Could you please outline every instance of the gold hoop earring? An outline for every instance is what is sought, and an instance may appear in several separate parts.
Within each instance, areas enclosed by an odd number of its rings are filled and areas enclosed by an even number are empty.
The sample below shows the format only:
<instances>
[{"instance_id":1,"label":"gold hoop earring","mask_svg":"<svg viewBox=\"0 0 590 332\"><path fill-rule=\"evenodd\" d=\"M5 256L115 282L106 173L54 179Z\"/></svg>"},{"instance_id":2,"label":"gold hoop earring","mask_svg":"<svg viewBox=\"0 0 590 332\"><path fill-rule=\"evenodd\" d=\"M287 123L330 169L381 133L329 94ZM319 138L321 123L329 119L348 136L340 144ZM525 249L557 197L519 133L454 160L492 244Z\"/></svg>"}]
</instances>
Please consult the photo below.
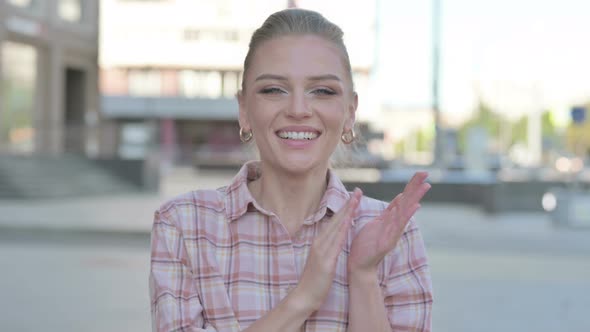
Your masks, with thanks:
<instances>
[{"instance_id":1,"label":"gold hoop earring","mask_svg":"<svg viewBox=\"0 0 590 332\"><path fill-rule=\"evenodd\" d=\"M239 136L241 141L245 143L249 142L252 139L253 135L252 131L251 130L246 132L244 132L243 128L240 127L239 132Z\"/></svg>"},{"instance_id":2,"label":"gold hoop earring","mask_svg":"<svg viewBox=\"0 0 590 332\"><path fill-rule=\"evenodd\" d=\"M356 139L356 135L353 129L350 130L345 132L341 135L341 139L344 144L351 144Z\"/></svg>"}]
</instances>

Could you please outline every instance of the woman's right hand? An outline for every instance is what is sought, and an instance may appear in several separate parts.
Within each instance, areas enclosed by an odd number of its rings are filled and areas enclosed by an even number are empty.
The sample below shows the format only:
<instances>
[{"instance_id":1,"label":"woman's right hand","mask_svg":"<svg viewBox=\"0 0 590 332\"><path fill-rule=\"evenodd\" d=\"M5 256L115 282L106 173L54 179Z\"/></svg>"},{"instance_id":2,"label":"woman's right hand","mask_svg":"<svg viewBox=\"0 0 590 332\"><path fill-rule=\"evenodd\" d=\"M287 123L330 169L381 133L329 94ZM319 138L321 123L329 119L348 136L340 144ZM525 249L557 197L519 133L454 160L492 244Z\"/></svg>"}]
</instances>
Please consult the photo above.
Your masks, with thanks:
<instances>
[{"instance_id":1,"label":"woman's right hand","mask_svg":"<svg viewBox=\"0 0 590 332\"><path fill-rule=\"evenodd\" d=\"M337 260L343 246L362 195L362 191L357 187L343 208L334 215L329 222L330 224L325 227L313 241L304 269L297 287L292 291L298 293L304 301L304 306L309 307L314 311L318 309L323 303L329 291L334 277Z\"/></svg>"}]
</instances>

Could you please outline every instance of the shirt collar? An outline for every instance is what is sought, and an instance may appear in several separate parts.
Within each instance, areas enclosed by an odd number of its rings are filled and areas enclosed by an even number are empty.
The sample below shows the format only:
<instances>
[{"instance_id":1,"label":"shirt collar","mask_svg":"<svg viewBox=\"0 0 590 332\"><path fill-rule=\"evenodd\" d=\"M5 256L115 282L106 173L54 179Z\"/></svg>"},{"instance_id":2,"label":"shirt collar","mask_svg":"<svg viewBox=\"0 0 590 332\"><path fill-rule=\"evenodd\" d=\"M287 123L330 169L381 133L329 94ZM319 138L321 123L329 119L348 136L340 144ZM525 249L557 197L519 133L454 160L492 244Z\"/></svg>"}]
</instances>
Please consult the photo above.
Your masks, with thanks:
<instances>
[{"instance_id":1,"label":"shirt collar","mask_svg":"<svg viewBox=\"0 0 590 332\"><path fill-rule=\"evenodd\" d=\"M260 177L260 173L259 162L253 161L249 161L243 165L239 171L234 177L230 184L226 189L226 200L225 204L226 208L227 216L230 222L237 219L247 212L249 205L255 202L253 197L250 192L247 183Z\"/></svg>"},{"instance_id":2,"label":"shirt collar","mask_svg":"<svg viewBox=\"0 0 590 332\"><path fill-rule=\"evenodd\" d=\"M258 206L250 192L247 183L260 177L260 161L250 161L245 163L233 179L229 186L226 187L226 201L225 203L227 216L230 222L238 219L247 212L249 208L253 208L264 214L269 214ZM342 208L350 196L344 185L336 175L333 170L328 169L328 184L317 211L304 221L305 224L311 224L320 220L326 215L331 216Z\"/></svg>"},{"instance_id":3,"label":"shirt collar","mask_svg":"<svg viewBox=\"0 0 590 332\"><path fill-rule=\"evenodd\" d=\"M333 170L328 169L328 184L325 192L320 202L318 210L309 218L303 224L312 224L324 218L324 216L331 216L337 212L343 207L350 196L343 183L337 176Z\"/></svg>"}]
</instances>

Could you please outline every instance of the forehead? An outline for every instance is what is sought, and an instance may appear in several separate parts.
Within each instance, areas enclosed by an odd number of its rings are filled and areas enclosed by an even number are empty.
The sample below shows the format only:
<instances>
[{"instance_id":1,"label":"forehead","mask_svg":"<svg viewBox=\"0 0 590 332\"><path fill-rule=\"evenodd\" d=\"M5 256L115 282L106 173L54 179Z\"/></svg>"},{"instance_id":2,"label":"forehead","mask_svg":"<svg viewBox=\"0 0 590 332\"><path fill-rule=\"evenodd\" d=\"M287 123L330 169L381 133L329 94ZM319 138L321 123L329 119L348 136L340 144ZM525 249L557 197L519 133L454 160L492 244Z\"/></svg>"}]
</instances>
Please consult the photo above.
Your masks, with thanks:
<instances>
[{"instance_id":1,"label":"forehead","mask_svg":"<svg viewBox=\"0 0 590 332\"><path fill-rule=\"evenodd\" d=\"M260 44L254 54L249 71L249 80L254 78L263 73L267 73L283 75L291 79L306 78L304 77L331 74L338 76L344 82L348 76L343 53L341 49L332 42L320 37L311 35L304 35L302 36L284 36L272 39Z\"/></svg>"}]
</instances>

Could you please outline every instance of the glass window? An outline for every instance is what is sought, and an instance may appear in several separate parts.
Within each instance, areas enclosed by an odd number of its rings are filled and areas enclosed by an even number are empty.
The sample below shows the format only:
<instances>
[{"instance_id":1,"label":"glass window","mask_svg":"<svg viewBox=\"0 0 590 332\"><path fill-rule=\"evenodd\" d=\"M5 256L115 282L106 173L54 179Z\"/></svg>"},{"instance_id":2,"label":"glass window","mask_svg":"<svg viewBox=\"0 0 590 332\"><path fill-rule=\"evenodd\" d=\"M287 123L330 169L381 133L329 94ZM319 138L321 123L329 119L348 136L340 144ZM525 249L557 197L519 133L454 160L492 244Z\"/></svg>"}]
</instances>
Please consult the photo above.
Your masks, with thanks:
<instances>
[{"instance_id":1,"label":"glass window","mask_svg":"<svg viewBox=\"0 0 590 332\"><path fill-rule=\"evenodd\" d=\"M58 5L58 16L63 20L69 22L80 22L82 19L82 5L81 0L59 0Z\"/></svg>"},{"instance_id":2,"label":"glass window","mask_svg":"<svg viewBox=\"0 0 590 332\"><path fill-rule=\"evenodd\" d=\"M184 70L179 74L180 92L182 96L188 97L219 98L222 94L222 84L221 73L216 71L204 71Z\"/></svg>"},{"instance_id":3,"label":"glass window","mask_svg":"<svg viewBox=\"0 0 590 332\"><path fill-rule=\"evenodd\" d=\"M130 70L128 75L129 85L129 91L130 95L141 96L161 96L162 92L162 84L161 73L156 70Z\"/></svg>"},{"instance_id":4,"label":"glass window","mask_svg":"<svg viewBox=\"0 0 590 332\"><path fill-rule=\"evenodd\" d=\"M208 41L217 42L221 41L228 42L235 42L239 40L239 32L236 30L210 29L186 28L188 29L183 30L183 39L187 41Z\"/></svg>"},{"instance_id":5,"label":"glass window","mask_svg":"<svg viewBox=\"0 0 590 332\"><path fill-rule=\"evenodd\" d=\"M31 0L8 0L8 3L13 5L16 6L24 8L30 7L32 2L34 2Z\"/></svg>"},{"instance_id":6,"label":"glass window","mask_svg":"<svg viewBox=\"0 0 590 332\"><path fill-rule=\"evenodd\" d=\"M0 87L3 93L2 104L0 111L0 146L14 152L29 153L33 151L34 134L33 119L37 70L37 51L33 46L10 42L4 42L1 47L2 57L1 56L2 81Z\"/></svg>"},{"instance_id":7,"label":"glass window","mask_svg":"<svg viewBox=\"0 0 590 332\"><path fill-rule=\"evenodd\" d=\"M12 5L18 7L29 10L30 11L36 13L34 14L38 14L42 13L44 3L43 0L8 0L7 2Z\"/></svg>"},{"instance_id":8,"label":"glass window","mask_svg":"<svg viewBox=\"0 0 590 332\"><path fill-rule=\"evenodd\" d=\"M227 98L233 98L236 94L238 90L238 79L239 73L237 72L226 72L224 75L224 87L223 96Z\"/></svg>"}]
</instances>

